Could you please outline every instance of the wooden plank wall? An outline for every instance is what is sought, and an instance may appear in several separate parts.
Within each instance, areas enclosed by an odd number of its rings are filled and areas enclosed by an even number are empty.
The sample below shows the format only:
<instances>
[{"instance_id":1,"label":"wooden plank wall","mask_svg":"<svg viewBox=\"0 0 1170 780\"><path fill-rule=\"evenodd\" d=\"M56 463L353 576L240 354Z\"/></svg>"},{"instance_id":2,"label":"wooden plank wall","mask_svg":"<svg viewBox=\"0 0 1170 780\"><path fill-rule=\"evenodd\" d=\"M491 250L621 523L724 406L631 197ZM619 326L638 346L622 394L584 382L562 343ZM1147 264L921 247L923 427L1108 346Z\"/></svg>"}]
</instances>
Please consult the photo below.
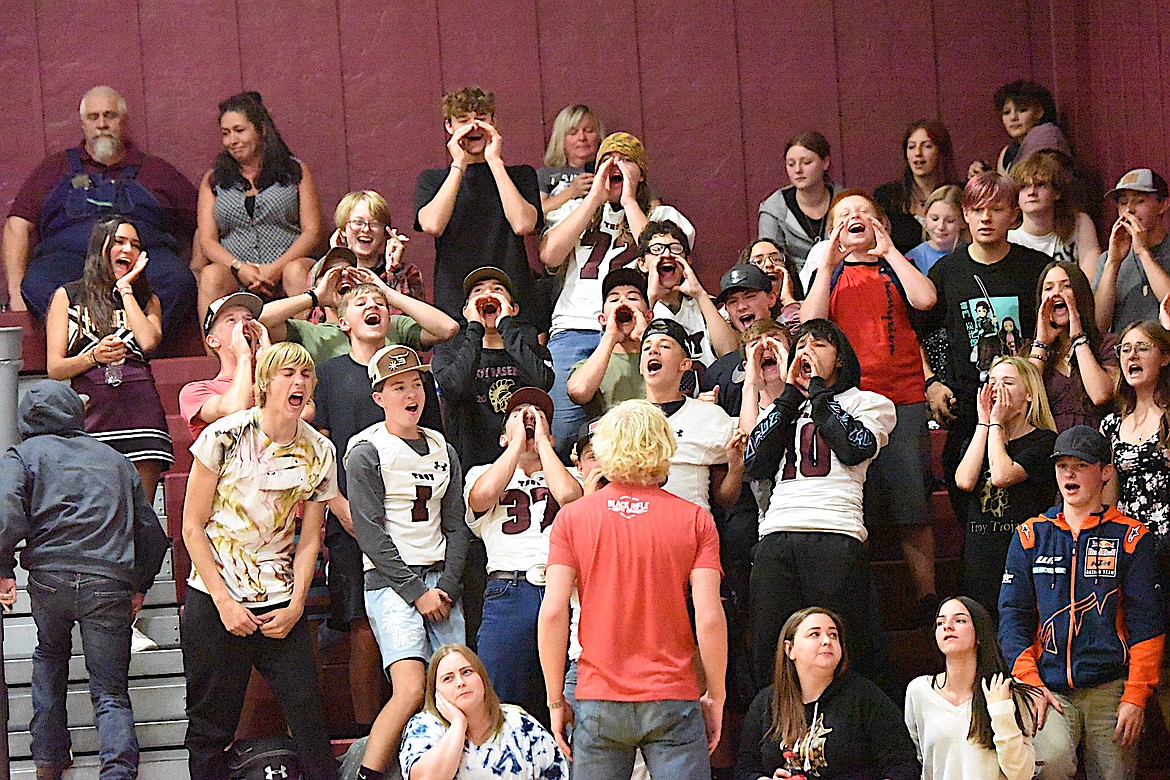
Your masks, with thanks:
<instances>
[{"instance_id":1,"label":"wooden plank wall","mask_svg":"<svg viewBox=\"0 0 1170 780\"><path fill-rule=\"evenodd\" d=\"M611 129L632 131L646 142L654 187L696 223L701 273L710 285L755 231L757 203L786 181L782 157L785 139L807 128L821 129L832 143L834 179L870 188L899 175L901 131L910 120L937 115L953 130L960 172L975 157L991 158L1005 140L989 98L997 85L1013 78L1032 77L1053 87L1084 165L1110 181L1130 166L1146 163L1167 172L1166 120L1170 120L1170 14L1158 0L1138 0L1124 5L1104 0L927 0L914 4L883 0L860 4L836 0L682 0L668 5L630 0L411 0L372 4L358 0L185 0L110 0L99 5L58 0L2 0L0 83L10 130L0 136L0 204L7 205L30 169L48 152L78 141L77 102L87 87L105 82L122 91L131 106L133 135L141 146L173 162L197 182L218 149L216 102L244 87L260 91L290 146L315 172L326 217L348 189L375 188L388 198L399 230L411 227L411 198L417 172L446 161L438 104L444 91L474 82L496 91L507 161L539 164L553 118L564 105L581 100L595 107ZM416 235L407 255L429 270L432 242Z\"/></svg>"}]
</instances>

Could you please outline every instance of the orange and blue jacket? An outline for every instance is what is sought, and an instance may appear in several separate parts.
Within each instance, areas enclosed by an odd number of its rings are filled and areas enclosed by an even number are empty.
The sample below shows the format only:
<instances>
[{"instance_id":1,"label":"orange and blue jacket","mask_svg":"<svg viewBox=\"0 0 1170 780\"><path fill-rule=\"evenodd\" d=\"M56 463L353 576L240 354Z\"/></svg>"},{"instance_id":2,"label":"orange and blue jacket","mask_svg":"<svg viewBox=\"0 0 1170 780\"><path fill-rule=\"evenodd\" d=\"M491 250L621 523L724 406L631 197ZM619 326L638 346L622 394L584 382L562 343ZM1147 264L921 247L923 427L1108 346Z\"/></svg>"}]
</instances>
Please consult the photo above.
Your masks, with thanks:
<instances>
[{"instance_id":1,"label":"orange and blue jacket","mask_svg":"<svg viewBox=\"0 0 1170 780\"><path fill-rule=\"evenodd\" d=\"M1061 512L1054 510L1019 525L1010 545L999 597L999 642L1017 680L1062 692L1092 687L1125 678L1122 700L1143 707L1159 678L1165 631L1161 592L1156 586L1155 541L1146 526L1109 506L1103 514L1092 515L1075 536Z\"/></svg>"}]
</instances>

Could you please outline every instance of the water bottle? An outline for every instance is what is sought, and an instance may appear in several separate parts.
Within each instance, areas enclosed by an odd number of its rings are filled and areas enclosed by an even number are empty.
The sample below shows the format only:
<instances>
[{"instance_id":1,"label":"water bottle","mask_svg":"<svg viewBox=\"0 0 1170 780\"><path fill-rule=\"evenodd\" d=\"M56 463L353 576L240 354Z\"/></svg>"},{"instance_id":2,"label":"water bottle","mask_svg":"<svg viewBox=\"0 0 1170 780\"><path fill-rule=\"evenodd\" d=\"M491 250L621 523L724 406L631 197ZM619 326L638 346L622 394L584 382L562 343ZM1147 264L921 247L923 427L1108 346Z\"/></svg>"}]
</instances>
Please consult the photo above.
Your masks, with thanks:
<instances>
[{"instance_id":1,"label":"water bottle","mask_svg":"<svg viewBox=\"0 0 1170 780\"><path fill-rule=\"evenodd\" d=\"M104 377L106 384L112 387L116 387L121 385L123 381L122 371L122 367L125 361L124 359L105 365Z\"/></svg>"}]
</instances>

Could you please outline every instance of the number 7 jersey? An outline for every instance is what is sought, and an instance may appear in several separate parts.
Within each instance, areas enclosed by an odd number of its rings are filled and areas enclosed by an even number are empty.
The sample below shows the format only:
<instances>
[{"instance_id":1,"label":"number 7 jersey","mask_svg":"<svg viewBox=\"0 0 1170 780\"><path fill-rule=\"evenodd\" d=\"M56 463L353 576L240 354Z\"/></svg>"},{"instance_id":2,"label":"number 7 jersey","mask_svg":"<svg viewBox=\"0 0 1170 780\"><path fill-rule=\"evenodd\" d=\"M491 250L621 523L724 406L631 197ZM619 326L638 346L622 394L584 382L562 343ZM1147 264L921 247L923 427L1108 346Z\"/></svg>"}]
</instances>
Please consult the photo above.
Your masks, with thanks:
<instances>
[{"instance_id":1,"label":"number 7 jersey","mask_svg":"<svg viewBox=\"0 0 1170 780\"><path fill-rule=\"evenodd\" d=\"M549 530L560 507L547 486L543 470L527 476L522 468L517 468L507 486L495 504L484 513L477 515L468 504L466 522L471 531L484 541L487 553L487 571L524 571L534 566L546 564L549 550ZM465 476L464 489L465 499L469 497L472 488L478 479L490 468L491 463L470 468Z\"/></svg>"},{"instance_id":2,"label":"number 7 jersey","mask_svg":"<svg viewBox=\"0 0 1170 780\"><path fill-rule=\"evenodd\" d=\"M608 271L630 265L638 258L637 237L618 238L626 218L623 210L616 210L606 202L598 226L581 236L568 259L563 288L554 307L549 335L565 330L602 330L597 317L603 312L602 283ZM694 241L694 227L682 214L672 207L661 205L651 210L648 216L651 221L668 220L677 224L687 235L692 245Z\"/></svg>"}]
</instances>

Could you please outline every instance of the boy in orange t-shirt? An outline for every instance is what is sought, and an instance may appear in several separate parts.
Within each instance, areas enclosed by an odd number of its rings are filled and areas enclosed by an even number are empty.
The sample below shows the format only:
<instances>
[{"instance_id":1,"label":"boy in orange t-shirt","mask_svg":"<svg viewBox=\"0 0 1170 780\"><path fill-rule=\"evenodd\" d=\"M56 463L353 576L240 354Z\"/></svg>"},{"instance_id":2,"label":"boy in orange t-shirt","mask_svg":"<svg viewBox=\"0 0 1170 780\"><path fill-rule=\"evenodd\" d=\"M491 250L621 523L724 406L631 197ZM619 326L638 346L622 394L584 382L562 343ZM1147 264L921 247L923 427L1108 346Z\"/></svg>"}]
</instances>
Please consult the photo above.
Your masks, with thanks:
<instances>
[{"instance_id":1,"label":"boy in orange t-shirt","mask_svg":"<svg viewBox=\"0 0 1170 780\"><path fill-rule=\"evenodd\" d=\"M652 777L710 778L709 752L718 744L725 693L727 631L718 591L721 577L718 535L710 513L661 489L677 444L663 412L645 400L624 401L604 416L592 438L592 448L610 484L562 509L552 527L544 598L539 619L538 640L554 734L561 749L572 758L565 732L575 715L561 695L569 627L569 598L576 585L581 602L579 680L575 693L581 717L573 733L575 774L584 777L607 776L632 769L636 748L641 748ZM695 637L708 689L703 693L694 661ZM695 630L692 634L687 608L688 587L694 603Z\"/></svg>"}]
</instances>

